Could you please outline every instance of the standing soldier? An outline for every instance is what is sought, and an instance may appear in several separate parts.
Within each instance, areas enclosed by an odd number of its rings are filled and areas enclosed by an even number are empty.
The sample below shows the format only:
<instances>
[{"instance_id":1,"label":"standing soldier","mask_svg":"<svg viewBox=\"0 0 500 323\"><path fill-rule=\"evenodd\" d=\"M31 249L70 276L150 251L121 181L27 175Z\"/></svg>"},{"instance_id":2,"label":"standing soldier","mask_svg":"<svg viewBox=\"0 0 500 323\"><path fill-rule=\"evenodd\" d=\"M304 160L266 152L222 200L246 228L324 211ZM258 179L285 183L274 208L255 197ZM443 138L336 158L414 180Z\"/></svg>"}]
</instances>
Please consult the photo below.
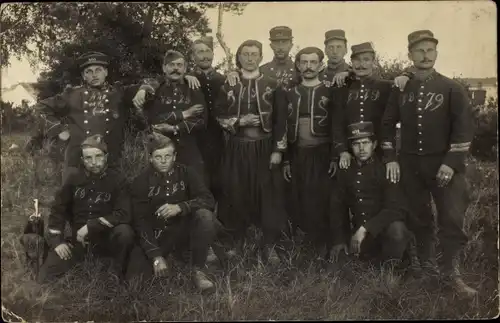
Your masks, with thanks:
<instances>
[{"instance_id":1,"label":"standing soldier","mask_svg":"<svg viewBox=\"0 0 500 323\"><path fill-rule=\"evenodd\" d=\"M353 253L365 259L384 262L392 259L397 261L402 260L405 250L414 270L418 268L418 263L413 262L416 257L411 246L413 235L408 229L405 223L410 215L404 194L397 183L393 183L386 179L384 165L374 153L377 144L373 125L370 121L348 125L348 139L355 158L354 162L345 170L339 170L336 187L332 199L332 206L335 211L332 215L332 234L335 246L331 251L333 260L337 261L340 251L347 253L348 245Z\"/></svg>"},{"instance_id":2,"label":"standing soldier","mask_svg":"<svg viewBox=\"0 0 500 323\"><path fill-rule=\"evenodd\" d=\"M327 66L320 74L319 78L326 86L330 87L334 83L334 77L339 73L344 72L348 72L352 69L345 61L344 57L347 53L347 40L345 36L345 31L340 29L336 29L334 30L330 30L325 33L325 53L328 58ZM344 73L346 77L349 73Z\"/></svg>"},{"instance_id":3,"label":"standing soldier","mask_svg":"<svg viewBox=\"0 0 500 323\"><path fill-rule=\"evenodd\" d=\"M288 136L288 152L285 156L283 171L286 182L291 182L290 193L287 199L290 206L289 212L294 226L298 226L310 237L318 251L326 247L327 254L331 247L329 243L330 239L329 224L330 210L329 206L332 178L336 169L331 157L333 152L331 138L331 114L329 100L331 91L318 78L324 55L320 49L315 47L308 47L299 51L296 57L296 66L301 75L301 83L286 91L286 99L288 107Z\"/></svg>"},{"instance_id":4,"label":"standing soldier","mask_svg":"<svg viewBox=\"0 0 500 323\"><path fill-rule=\"evenodd\" d=\"M153 130L161 133L172 139L177 144L178 158L178 162L191 166L203 178L207 181L204 162L197 144L196 135L196 131L206 128L205 127L207 117L205 108L206 104L202 89L192 89L185 80L184 76L186 72L187 65L184 55L178 51L170 50L164 55L163 70L166 77L159 83L153 84L147 90L146 101L144 104L144 112L148 124Z\"/></svg>"},{"instance_id":5,"label":"standing soldier","mask_svg":"<svg viewBox=\"0 0 500 323\"><path fill-rule=\"evenodd\" d=\"M113 169L108 169L107 164L108 148L101 135L95 135L86 139L81 145L79 158L84 165L68 176L56 195L49 217L48 224L47 242L52 250L48 254L46 259L40 270L38 281L43 282L52 280L60 276L72 268L77 262L82 260L85 254L85 245L89 244L94 250L109 252L114 256L116 268L119 269L119 275L123 277L128 260L128 255L134 241L134 234L130 224L130 207L125 177ZM64 241L64 230L66 222L71 223L72 235L69 241Z\"/></svg>"},{"instance_id":6,"label":"standing soldier","mask_svg":"<svg viewBox=\"0 0 500 323\"><path fill-rule=\"evenodd\" d=\"M261 74L277 81L279 86L283 86L285 88L291 86L294 81L297 82L297 78L294 63L289 56L293 44L292 39L293 41L292 31L289 27L283 26L276 26L269 31L271 44L270 45L274 53L274 57L272 61L265 64L260 67ZM233 86L240 81L238 72L230 72L228 75L228 81L231 86Z\"/></svg>"},{"instance_id":7,"label":"standing soldier","mask_svg":"<svg viewBox=\"0 0 500 323\"><path fill-rule=\"evenodd\" d=\"M284 181L280 169L283 153L287 148L286 131L286 105L277 102L285 96L276 81L261 74L259 70L259 65L262 59L262 44L255 40L247 40L240 45L236 54L236 65L241 70L240 82L233 87L226 83L221 89L216 106L216 116L228 136L221 166L221 176L223 195L219 203L219 217L234 240L244 237L246 229L253 224L261 228L263 232L263 242L264 260L278 261L274 248L270 249L271 245L277 242L286 228L287 220L283 198Z\"/></svg>"},{"instance_id":8,"label":"standing soldier","mask_svg":"<svg viewBox=\"0 0 500 323\"><path fill-rule=\"evenodd\" d=\"M225 81L225 76L215 71L212 65L214 55L213 52L213 37L207 36L194 41L192 46L193 58L196 67L192 73L199 81L206 101L208 118L207 122L206 129L202 129L197 133L199 146L205 163L210 183L210 188L216 200L218 199L220 187L218 179L218 174L224 141L223 131L216 119L214 115L214 105L217 99L217 96L221 87Z\"/></svg>"},{"instance_id":9,"label":"standing soldier","mask_svg":"<svg viewBox=\"0 0 500 323\"><path fill-rule=\"evenodd\" d=\"M472 113L467 94L460 84L440 74L433 68L437 57L437 47L438 41L430 30L421 30L410 33L408 37L409 57L417 71L405 88L404 92L394 91L390 99L383 118L382 130L384 141L382 145L389 161L387 165L388 176L393 180L399 180L400 172L394 149L395 126L397 122L401 122L401 149L399 159L401 166L401 180L420 222L413 228L417 238L420 261L426 268L435 269L434 261L433 216L428 202L430 193L436 203L440 243L443 249L444 275L456 289L468 295L476 295L476 291L464 283L458 269L459 255L467 241L467 237L462 229L467 203L466 179L464 174L466 156L469 150L473 134Z\"/></svg>"},{"instance_id":10,"label":"standing soldier","mask_svg":"<svg viewBox=\"0 0 500 323\"><path fill-rule=\"evenodd\" d=\"M353 71L355 76L354 79L347 79L347 84L343 87L334 89L333 92L334 115L333 120L333 136L336 143L336 148L337 152L340 156L339 166L343 169L348 168L352 157L348 150L348 144L346 139L347 125L366 122L371 122L374 126L375 136L379 141L379 130L381 121L391 90L393 82L380 79L373 74L374 68L375 52L372 46L369 42L351 46L352 53L351 58Z\"/></svg>"},{"instance_id":11,"label":"standing soldier","mask_svg":"<svg viewBox=\"0 0 500 323\"><path fill-rule=\"evenodd\" d=\"M109 148L109 168L117 167L121 154L124 137L124 128L130 116L130 110L132 98L139 88L139 86L122 87L108 84L106 80L108 73L109 57L103 53L95 52L88 52L77 59L85 85L77 87L67 87L64 92L53 97L45 99L38 103L35 108L42 114L41 121L54 124L57 120L65 119L67 130L59 136L63 139L69 140L65 153L63 172L63 181L71 172L75 172L79 163L80 145L86 137L96 134L102 135L105 141L110 143Z\"/></svg>"},{"instance_id":12,"label":"standing soldier","mask_svg":"<svg viewBox=\"0 0 500 323\"><path fill-rule=\"evenodd\" d=\"M203 271L209 246L216 236L216 230L219 226L213 214L214 200L210 192L197 172L187 166L176 163L176 154L174 141L160 134L154 133L149 138L148 149L150 156L150 165L133 182L131 186L133 220L140 238L140 247L135 247L130 256L129 273L127 278L131 278L142 273L147 277L152 275L163 276L168 275L168 268L166 258L175 250L179 253L188 247L191 251L192 278L197 288L203 291L215 287Z\"/></svg>"}]
</instances>

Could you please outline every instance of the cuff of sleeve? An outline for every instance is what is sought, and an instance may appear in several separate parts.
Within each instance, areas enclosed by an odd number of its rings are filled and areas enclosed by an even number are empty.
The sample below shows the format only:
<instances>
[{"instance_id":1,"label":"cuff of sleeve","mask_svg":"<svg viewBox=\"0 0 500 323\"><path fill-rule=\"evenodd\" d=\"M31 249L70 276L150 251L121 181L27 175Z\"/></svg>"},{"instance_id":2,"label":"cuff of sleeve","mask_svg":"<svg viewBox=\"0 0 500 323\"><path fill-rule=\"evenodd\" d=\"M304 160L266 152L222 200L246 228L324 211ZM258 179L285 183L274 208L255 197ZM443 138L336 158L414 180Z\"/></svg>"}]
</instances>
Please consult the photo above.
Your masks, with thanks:
<instances>
[{"instance_id":1,"label":"cuff of sleeve","mask_svg":"<svg viewBox=\"0 0 500 323\"><path fill-rule=\"evenodd\" d=\"M157 247L149 250L148 250L145 252L147 256L150 260L153 260L154 258L162 256L162 252L160 248Z\"/></svg>"},{"instance_id":2,"label":"cuff of sleeve","mask_svg":"<svg viewBox=\"0 0 500 323\"><path fill-rule=\"evenodd\" d=\"M63 233L59 230L57 230L51 229L49 227L48 232L46 238L48 245L53 249L59 245L60 244L64 242L63 235Z\"/></svg>"},{"instance_id":3,"label":"cuff of sleeve","mask_svg":"<svg viewBox=\"0 0 500 323\"><path fill-rule=\"evenodd\" d=\"M155 92L154 88L150 85L148 84L144 84L139 87L139 90L143 90L147 92L147 93L154 94Z\"/></svg>"},{"instance_id":4,"label":"cuff of sleeve","mask_svg":"<svg viewBox=\"0 0 500 323\"><path fill-rule=\"evenodd\" d=\"M183 113L180 111L175 111L175 116L177 121L183 121L184 119Z\"/></svg>"},{"instance_id":5,"label":"cuff of sleeve","mask_svg":"<svg viewBox=\"0 0 500 323\"><path fill-rule=\"evenodd\" d=\"M185 215L190 213L191 212L191 208L187 202L182 202L178 204L181 210L181 215Z\"/></svg>"}]
</instances>

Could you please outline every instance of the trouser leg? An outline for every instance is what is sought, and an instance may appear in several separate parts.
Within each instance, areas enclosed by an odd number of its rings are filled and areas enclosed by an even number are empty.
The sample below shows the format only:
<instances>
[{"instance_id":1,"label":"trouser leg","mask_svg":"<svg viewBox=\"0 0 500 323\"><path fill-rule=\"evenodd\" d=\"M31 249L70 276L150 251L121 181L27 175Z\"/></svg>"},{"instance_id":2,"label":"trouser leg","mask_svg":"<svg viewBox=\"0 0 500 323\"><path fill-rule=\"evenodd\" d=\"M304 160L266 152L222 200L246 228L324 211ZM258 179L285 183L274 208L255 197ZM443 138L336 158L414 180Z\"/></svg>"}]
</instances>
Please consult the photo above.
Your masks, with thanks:
<instances>
[{"instance_id":1,"label":"trouser leg","mask_svg":"<svg viewBox=\"0 0 500 323\"><path fill-rule=\"evenodd\" d=\"M432 211L430 190L426 187L425 174L421 173L420 157L412 155L401 155L401 182L409 201L410 209L413 213L408 224L410 229L415 235L418 255L422 263L428 262L435 263L435 241L434 234L435 228L434 217Z\"/></svg>"},{"instance_id":2,"label":"trouser leg","mask_svg":"<svg viewBox=\"0 0 500 323\"><path fill-rule=\"evenodd\" d=\"M404 253L409 243L411 238L411 234L407 228L404 222L400 221L395 221L390 224L384 232L382 238L383 238L382 249L382 256L384 260L397 259L402 259Z\"/></svg>"},{"instance_id":3,"label":"trouser leg","mask_svg":"<svg viewBox=\"0 0 500 323\"><path fill-rule=\"evenodd\" d=\"M85 251L84 247L78 243L71 248L72 255L70 259L66 260L61 259L54 249L50 250L45 261L41 267L36 280L40 283L44 283L52 281L60 277L70 270L78 263L82 261L84 257Z\"/></svg>"},{"instance_id":4,"label":"trouser leg","mask_svg":"<svg viewBox=\"0 0 500 323\"><path fill-rule=\"evenodd\" d=\"M135 244L130 252L129 259L127 266L126 275L127 280L138 278L147 279L152 278L154 274L152 260L148 259L143 249L137 244Z\"/></svg>"},{"instance_id":5,"label":"trouser leg","mask_svg":"<svg viewBox=\"0 0 500 323\"><path fill-rule=\"evenodd\" d=\"M466 180L463 174L457 172L452 178L448 185L444 187L433 186L432 192L438 212L438 235L443 252L443 263L445 271L448 273L454 269L454 263L462 249L467 242L467 237L463 229L464 218L468 202Z\"/></svg>"},{"instance_id":6,"label":"trouser leg","mask_svg":"<svg viewBox=\"0 0 500 323\"><path fill-rule=\"evenodd\" d=\"M115 266L120 275L125 275L126 270L129 258L130 252L134 245L134 238L135 234L131 226L127 224L119 224L111 229L107 238L106 245L107 249L111 252L114 260Z\"/></svg>"},{"instance_id":7,"label":"trouser leg","mask_svg":"<svg viewBox=\"0 0 500 323\"><path fill-rule=\"evenodd\" d=\"M203 268L205 264L210 244L212 244L216 236L219 225L217 220L211 211L205 209L201 209L194 212L190 225L190 236L191 258L191 262L194 267Z\"/></svg>"}]
</instances>

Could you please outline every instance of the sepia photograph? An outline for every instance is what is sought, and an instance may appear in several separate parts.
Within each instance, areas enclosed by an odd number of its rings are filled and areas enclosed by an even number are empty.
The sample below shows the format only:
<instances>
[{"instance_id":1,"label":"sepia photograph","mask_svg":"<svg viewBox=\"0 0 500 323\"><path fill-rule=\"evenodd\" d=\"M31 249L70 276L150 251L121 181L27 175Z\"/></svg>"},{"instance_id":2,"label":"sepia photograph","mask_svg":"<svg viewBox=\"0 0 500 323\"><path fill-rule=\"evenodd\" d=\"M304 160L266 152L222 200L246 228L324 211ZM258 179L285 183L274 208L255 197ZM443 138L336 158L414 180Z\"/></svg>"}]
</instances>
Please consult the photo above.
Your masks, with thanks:
<instances>
[{"instance_id":1,"label":"sepia photograph","mask_svg":"<svg viewBox=\"0 0 500 323\"><path fill-rule=\"evenodd\" d=\"M499 317L499 238L497 6L492 0L460 1L140 2L7 2L0 4L1 220L1 288L3 322L85 322L375 320L491 319Z\"/></svg>"}]
</instances>

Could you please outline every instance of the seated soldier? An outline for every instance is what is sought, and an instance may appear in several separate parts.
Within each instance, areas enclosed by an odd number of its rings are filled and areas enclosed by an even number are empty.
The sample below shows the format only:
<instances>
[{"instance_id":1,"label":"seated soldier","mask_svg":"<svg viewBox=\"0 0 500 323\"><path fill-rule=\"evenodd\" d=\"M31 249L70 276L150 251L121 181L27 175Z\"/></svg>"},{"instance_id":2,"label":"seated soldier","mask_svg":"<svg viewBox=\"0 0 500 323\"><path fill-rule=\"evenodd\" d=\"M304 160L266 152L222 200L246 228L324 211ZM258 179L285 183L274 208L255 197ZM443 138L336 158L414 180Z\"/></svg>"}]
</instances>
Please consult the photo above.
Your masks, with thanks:
<instances>
[{"instance_id":1,"label":"seated soldier","mask_svg":"<svg viewBox=\"0 0 500 323\"><path fill-rule=\"evenodd\" d=\"M174 142L169 138L153 131L149 138L150 165L133 182L130 190L132 198L132 212L135 228L140 238L140 244L131 253L128 279L142 274L146 279L154 276L164 276L168 274L167 262L165 258L174 251L191 250L192 277L197 288L203 291L214 288L214 284L209 280L203 271L208 253L208 248L215 238L219 225L213 214L215 204L214 199L200 175L191 168L176 162L176 148Z\"/></svg>"},{"instance_id":2,"label":"seated soldier","mask_svg":"<svg viewBox=\"0 0 500 323\"><path fill-rule=\"evenodd\" d=\"M52 280L62 275L83 259L88 247L99 253L106 252L113 255L115 268L119 277L123 277L127 262L127 258L134 241L134 235L132 227L128 224L130 219L130 203L127 195L125 178L115 170L107 170L107 146L100 135L95 135L86 139L81 145L81 149L83 165L66 179L57 193L48 220L47 242L51 249L39 272L38 279L41 283ZM72 228L72 235L69 241L64 240L64 230L67 220Z\"/></svg>"},{"instance_id":3,"label":"seated soldier","mask_svg":"<svg viewBox=\"0 0 500 323\"><path fill-rule=\"evenodd\" d=\"M331 251L331 258L337 261L340 250L347 254L347 244L350 239L351 252L365 259L374 259L384 262L388 260L402 260L405 251L410 250L412 265L416 264L411 250L413 235L407 228L405 222L409 220L410 213L405 202L405 197L397 184L386 179L385 165L373 154L377 145L374 135L372 122L362 122L349 125L348 129L350 148L356 160L347 169L338 171L338 181L332 199L335 219L331 219L334 242L334 246ZM350 211L352 215L352 221L350 217Z\"/></svg>"}]
</instances>

